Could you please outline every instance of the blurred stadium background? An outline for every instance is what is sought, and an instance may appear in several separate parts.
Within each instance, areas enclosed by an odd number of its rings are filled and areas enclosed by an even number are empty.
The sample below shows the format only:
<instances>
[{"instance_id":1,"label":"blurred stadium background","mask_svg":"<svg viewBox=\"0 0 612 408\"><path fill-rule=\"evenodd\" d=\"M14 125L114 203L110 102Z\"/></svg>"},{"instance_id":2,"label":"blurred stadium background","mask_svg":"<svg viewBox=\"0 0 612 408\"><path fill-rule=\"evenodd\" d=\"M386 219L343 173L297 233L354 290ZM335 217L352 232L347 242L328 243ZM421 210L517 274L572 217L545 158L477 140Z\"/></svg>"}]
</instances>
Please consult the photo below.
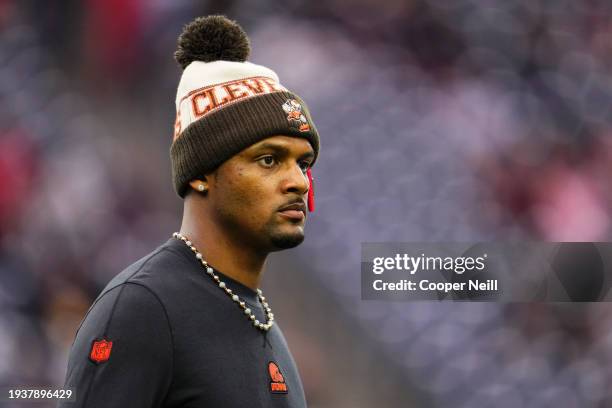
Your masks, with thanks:
<instances>
[{"instance_id":1,"label":"blurred stadium background","mask_svg":"<svg viewBox=\"0 0 612 408\"><path fill-rule=\"evenodd\" d=\"M282 82L307 100L322 137L322 153L314 170L318 210L309 219L306 241L301 247L271 256L264 286L300 367L310 407L612 407L612 306L605 304L485 304L365 302L360 300L360 242L369 241L565 240L572 241L608 241L611 233L612 115L612 5L609 1L527 0L377 0L287 1L57 0L0 0L0 385L62 385L74 331L94 297L116 273L166 240L179 227L182 204L171 188L169 153L174 115L174 95L180 72L172 57L182 25L199 15L222 12L242 23L252 40L252 61L276 69Z\"/></svg>"}]
</instances>

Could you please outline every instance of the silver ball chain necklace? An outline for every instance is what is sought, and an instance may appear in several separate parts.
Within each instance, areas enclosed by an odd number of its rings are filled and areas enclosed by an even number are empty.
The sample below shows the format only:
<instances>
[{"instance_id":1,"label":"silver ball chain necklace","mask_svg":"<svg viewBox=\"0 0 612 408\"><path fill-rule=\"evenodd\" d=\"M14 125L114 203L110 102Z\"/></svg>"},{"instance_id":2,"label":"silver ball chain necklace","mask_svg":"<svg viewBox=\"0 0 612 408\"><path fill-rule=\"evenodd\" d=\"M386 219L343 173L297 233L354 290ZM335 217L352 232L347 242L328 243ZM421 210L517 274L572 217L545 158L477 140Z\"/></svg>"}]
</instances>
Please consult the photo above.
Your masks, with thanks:
<instances>
[{"instance_id":1,"label":"silver ball chain necklace","mask_svg":"<svg viewBox=\"0 0 612 408\"><path fill-rule=\"evenodd\" d=\"M257 295L260 302L265 309L267 321L266 323L259 322L250 308L246 307L246 302L240 299L219 277L203 258L202 254L196 249L192 242L178 232L176 232L171 236L184 242L191 251L195 253L196 258L200 261L201 265L205 268L206 274L210 276L221 289L242 309L244 313L256 328L266 332L274 325L274 316L261 290L257 288Z\"/></svg>"}]
</instances>

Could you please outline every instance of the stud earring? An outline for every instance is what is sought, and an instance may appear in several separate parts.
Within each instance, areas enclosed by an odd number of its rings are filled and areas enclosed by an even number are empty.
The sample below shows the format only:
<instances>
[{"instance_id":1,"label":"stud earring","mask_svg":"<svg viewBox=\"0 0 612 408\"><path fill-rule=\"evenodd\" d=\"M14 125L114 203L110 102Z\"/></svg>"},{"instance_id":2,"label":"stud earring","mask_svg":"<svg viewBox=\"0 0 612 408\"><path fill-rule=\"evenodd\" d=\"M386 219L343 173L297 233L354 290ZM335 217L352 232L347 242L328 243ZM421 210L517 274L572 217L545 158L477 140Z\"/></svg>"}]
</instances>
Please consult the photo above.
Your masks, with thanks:
<instances>
[{"instance_id":1,"label":"stud earring","mask_svg":"<svg viewBox=\"0 0 612 408\"><path fill-rule=\"evenodd\" d=\"M198 189L201 193L202 192L205 190L205 186L203 184L199 184L201 185L198 185Z\"/></svg>"}]
</instances>

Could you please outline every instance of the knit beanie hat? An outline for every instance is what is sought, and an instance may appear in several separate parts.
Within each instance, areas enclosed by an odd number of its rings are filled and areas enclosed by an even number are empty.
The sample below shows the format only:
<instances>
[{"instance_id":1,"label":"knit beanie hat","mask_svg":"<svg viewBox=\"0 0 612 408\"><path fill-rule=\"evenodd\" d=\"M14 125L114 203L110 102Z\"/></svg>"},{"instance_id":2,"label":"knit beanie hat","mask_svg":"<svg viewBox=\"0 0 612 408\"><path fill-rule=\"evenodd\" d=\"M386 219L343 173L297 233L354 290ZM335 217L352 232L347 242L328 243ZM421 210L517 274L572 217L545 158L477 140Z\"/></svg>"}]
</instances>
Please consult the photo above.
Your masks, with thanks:
<instances>
[{"instance_id":1,"label":"knit beanie hat","mask_svg":"<svg viewBox=\"0 0 612 408\"><path fill-rule=\"evenodd\" d=\"M178 49L175 53L175 59L183 69L176 96L176 117L173 140L170 150L174 188L180 197L184 199L189 187L189 182L212 171L225 161L249 146L268 137L279 135L301 137L309 141L317 158L319 147L319 136L306 105L301 98L280 84L278 76L270 69L247 61L250 49L248 37L237 23L222 16L199 17L187 25L178 40ZM311 188L309 192L309 207L311 207L312 179L308 171Z\"/></svg>"}]
</instances>

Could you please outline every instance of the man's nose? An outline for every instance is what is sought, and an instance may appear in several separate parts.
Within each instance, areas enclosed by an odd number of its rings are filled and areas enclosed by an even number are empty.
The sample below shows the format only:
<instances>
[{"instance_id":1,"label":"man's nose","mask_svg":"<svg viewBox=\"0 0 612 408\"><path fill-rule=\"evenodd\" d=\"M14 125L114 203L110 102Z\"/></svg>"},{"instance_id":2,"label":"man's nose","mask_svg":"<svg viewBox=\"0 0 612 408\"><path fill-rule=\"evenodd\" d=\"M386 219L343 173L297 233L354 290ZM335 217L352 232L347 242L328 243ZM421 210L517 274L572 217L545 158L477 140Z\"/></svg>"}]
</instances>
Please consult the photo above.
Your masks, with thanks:
<instances>
[{"instance_id":1,"label":"man's nose","mask_svg":"<svg viewBox=\"0 0 612 408\"><path fill-rule=\"evenodd\" d=\"M291 166L291 168L287 172L286 178L284 182L284 192L290 192L297 193L303 195L307 193L310 187L309 182L307 175L303 172L301 167L297 164Z\"/></svg>"}]
</instances>

